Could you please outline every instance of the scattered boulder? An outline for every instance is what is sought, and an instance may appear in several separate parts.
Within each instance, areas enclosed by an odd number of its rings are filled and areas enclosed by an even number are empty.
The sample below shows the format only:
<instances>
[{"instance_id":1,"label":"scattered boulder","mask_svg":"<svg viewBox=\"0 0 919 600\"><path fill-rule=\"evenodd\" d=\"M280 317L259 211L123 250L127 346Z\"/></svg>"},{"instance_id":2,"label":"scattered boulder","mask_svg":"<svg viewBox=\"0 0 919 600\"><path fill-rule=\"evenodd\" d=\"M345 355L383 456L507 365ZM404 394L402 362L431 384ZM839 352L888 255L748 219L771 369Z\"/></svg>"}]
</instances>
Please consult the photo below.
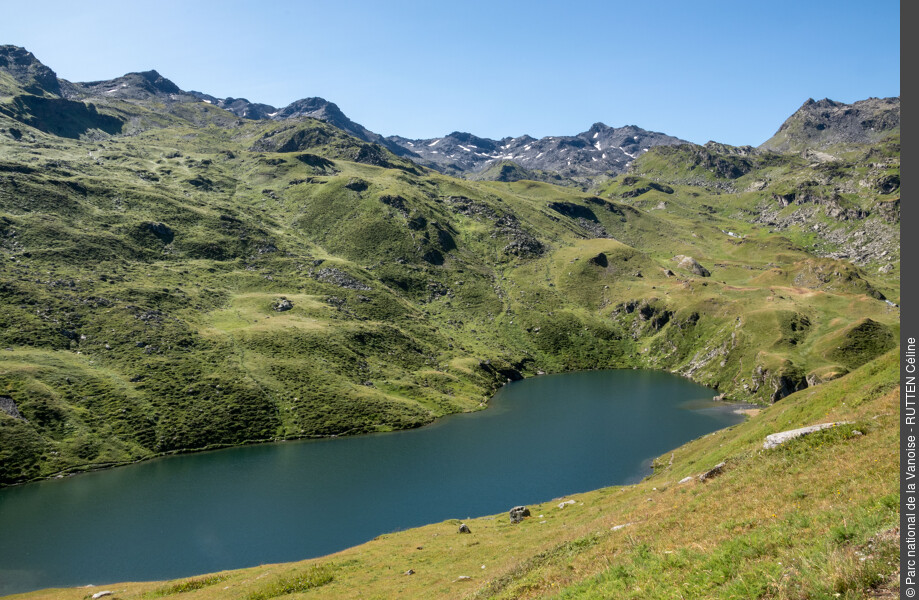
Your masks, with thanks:
<instances>
[{"instance_id":1,"label":"scattered boulder","mask_svg":"<svg viewBox=\"0 0 919 600\"><path fill-rule=\"evenodd\" d=\"M633 525L635 523L630 522L629 523L617 525L612 527L610 531L617 531L629 526Z\"/></svg>"},{"instance_id":2,"label":"scattered boulder","mask_svg":"<svg viewBox=\"0 0 919 600\"><path fill-rule=\"evenodd\" d=\"M836 422L820 424L782 432L768 435L765 439L763 449L773 449L793 439L815 432L845 424L852 423L847 420L842 422Z\"/></svg>"},{"instance_id":3,"label":"scattered boulder","mask_svg":"<svg viewBox=\"0 0 919 600\"><path fill-rule=\"evenodd\" d=\"M114 595L114 592L110 591L101 591L96 593L91 596L92 600L96 600L103 597L108 596Z\"/></svg>"},{"instance_id":4,"label":"scattered boulder","mask_svg":"<svg viewBox=\"0 0 919 600\"><path fill-rule=\"evenodd\" d=\"M708 277L712 274L691 256L677 255L672 259L678 262L678 268L684 269L693 272L693 273L702 277Z\"/></svg>"},{"instance_id":5,"label":"scattered boulder","mask_svg":"<svg viewBox=\"0 0 919 600\"><path fill-rule=\"evenodd\" d=\"M690 482L693 478L693 476L687 476L679 481L678 484L684 484Z\"/></svg>"},{"instance_id":6,"label":"scattered boulder","mask_svg":"<svg viewBox=\"0 0 919 600\"><path fill-rule=\"evenodd\" d=\"M590 265L598 266L604 268L608 267L609 263L606 253L601 252L594 257L591 258L586 262Z\"/></svg>"},{"instance_id":7,"label":"scattered boulder","mask_svg":"<svg viewBox=\"0 0 919 600\"><path fill-rule=\"evenodd\" d=\"M282 312L287 311L292 309L294 305L291 301L283 297L276 301L273 305L273 309L278 312Z\"/></svg>"},{"instance_id":8,"label":"scattered boulder","mask_svg":"<svg viewBox=\"0 0 919 600\"><path fill-rule=\"evenodd\" d=\"M511 523L520 523L523 519L523 518L531 516L530 510L525 506L518 506L511 509L509 513Z\"/></svg>"},{"instance_id":9,"label":"scattered boulder","mask_svg":"<svg viewBox=\"0 0 919 600\"><path fill-rule=\"evenodd\" d=\"M575 504L575 500L569 500L561 502L556 506L560 509L562 509L566 507L566 506Z\"/></svg>"},{"instance_id":10,"label":"scattered boulder","mask_svg":"<svg viewBox=\"0 0 919 600\"><path fill-rule=\"evenodd\" d=\"M721 462L716 465L704 473L699 476L699 481L703 482L713 478L723 473L727 462Z\"/></svg>"},{"instance_id":11,"label":"scattered boulder","mask_svg":"<svg viewBox=\"0 0 919 600\"><path fill-rule=\"evenodd\" d=\"M464 523L463 523L459 525L458 533L464 534L468 534L472 532L471 531L469 527Z\"/></svg>"},{"instance_id":12,"label":"scattered boulder","mask_svg":"<svg viewBox=\"0 0 919 600\"><path fill-rule=\"evenodd\" d=\"M409 569L403 574L407 575L411 575L415 574L415 571L413 569Z\"/></svg>"}]
</instances>

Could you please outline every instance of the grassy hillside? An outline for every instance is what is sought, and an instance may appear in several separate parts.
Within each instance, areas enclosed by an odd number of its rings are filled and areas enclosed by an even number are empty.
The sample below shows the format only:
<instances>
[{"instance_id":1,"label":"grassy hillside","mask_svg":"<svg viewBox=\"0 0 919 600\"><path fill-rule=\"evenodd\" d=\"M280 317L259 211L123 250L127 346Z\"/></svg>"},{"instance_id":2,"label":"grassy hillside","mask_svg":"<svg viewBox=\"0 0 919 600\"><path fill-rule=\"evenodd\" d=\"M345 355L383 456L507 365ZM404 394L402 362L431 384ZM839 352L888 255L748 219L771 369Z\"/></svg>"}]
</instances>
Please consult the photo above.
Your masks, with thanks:
<instances>
[{"instance_id":1,"label":"grassy hillside","mask_svg":"<svg viewBox=\"0 0 919 600\"><path fill-rule=\"evenodd\" d=\"M700 438L658 459L653 476L638 485L605 489L529 507L533 516L514 526L505 515L467 520L472 534L458 534L459 520L391 534L330 557L165 582L113 585L118 598L430 597L461 598L837 598L889 597L896 592L899 285L899 100L867 101L853 108L829 101L808 102L763 149L710 144L651 148L636 160L630 173L605 180L587 191L556 185L556 176L501 163L482 181L460 180L431 171L314 118L253 122L198 100L152 72L127 76L117 90L81 91L21 52L22 66L0 70L0 486L180 452L278 439L365 433L421 426L446 413L484 409L494 390L511 378L577 369L645 367L674 371L715 389L725 399L759 402L764 408L741 425ZM765 435L806 425L845 421L842 425L766 451ZM94 589L28 593L29 598L86 598ZM703 483L697 476L724 461L723 473Z\"/></svg>"},{"instance_id":2,"label":"grassy hillside","mask_svg":"<svg viewBox=\"0 0 919 600\"><path fill-rule=\"evenodd\" d=\"M43 112L13 80L5 80L0 113L0 394L16 411L0 411L0 485L176 452L276 439L361 433L419 426L443 414L483 408L494 389L510 378L562 370L641 366L672 370L717 389L729 399L769 402L846 373L889 349L899 332L899 236L890 186L877 178L900 170L893 140L850 152L844 162L811 164L804 157L718 146L662 148L644 154L632 175L616 177L592 194L537 181L463 181L429 171L313 118L282 122L244 120L204 102L107 99L66 112L121 123L117 132L83 121L76 131L58 112ZM788 201L773 219L756 207ZM862 258L840 259L851 244ZM852 194L829 190L854 185Z\"/></svg>"},{"instance_id":3,"label":"grassy hillside","mask_svg":"<svg viewBox=\"0 0 919 600\"><path fill-rule=\"evenodd\" d=\"M472 534L459 534L459 519L383 535L366 544L327 557L299 563L269 565L168 582L125 583L90 589L50 590L15 597L34 599L81 599L98 590L113 590L118 598L234 599L277 598L578 598L894 598L897 594L899 557L898 430L898 354L892 351L832 382L792 394L739 425L704 436L657 459L653 475L639 484L598 490L529 507L532 516L513 526L506 514L464 520ZM764 451L765 435L827 421L846 423ZM697 476L723 461L722 473L703 482Z\"/></svg>"}]
</instances>

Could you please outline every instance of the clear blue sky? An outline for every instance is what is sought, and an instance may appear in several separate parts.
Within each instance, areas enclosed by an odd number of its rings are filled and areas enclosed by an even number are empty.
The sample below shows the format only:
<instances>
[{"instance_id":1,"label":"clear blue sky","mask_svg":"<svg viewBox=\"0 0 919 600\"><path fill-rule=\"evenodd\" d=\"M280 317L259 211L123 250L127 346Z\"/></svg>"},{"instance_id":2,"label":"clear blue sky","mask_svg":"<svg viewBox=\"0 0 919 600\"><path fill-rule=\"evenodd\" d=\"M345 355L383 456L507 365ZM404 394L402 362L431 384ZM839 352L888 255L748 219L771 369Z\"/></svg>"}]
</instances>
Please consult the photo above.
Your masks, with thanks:
<instances>
[{"instance_id":1,"label":"clear blue sky","mask_svg":"<svg viewBox=\"0 0 919 600\"><path fill-rule=\"evenodd\" d=\"M725 143L759 145L809 97L850 102L872 96L900 95L900 6L898 1L799 0L663 1L445 1L362 0L270 2L167 0L152 1L3 2L0 42L25 46L63 78L75 81L109 79L131 71L155 69L182 88L282 106L301 97L320 96L338 104L350 118L378 133L428 138L459 130L486 137L563 135L581 132L598 120L613 126L632 124L702 143L711 139Z\"/></svg>"}]
</instances>

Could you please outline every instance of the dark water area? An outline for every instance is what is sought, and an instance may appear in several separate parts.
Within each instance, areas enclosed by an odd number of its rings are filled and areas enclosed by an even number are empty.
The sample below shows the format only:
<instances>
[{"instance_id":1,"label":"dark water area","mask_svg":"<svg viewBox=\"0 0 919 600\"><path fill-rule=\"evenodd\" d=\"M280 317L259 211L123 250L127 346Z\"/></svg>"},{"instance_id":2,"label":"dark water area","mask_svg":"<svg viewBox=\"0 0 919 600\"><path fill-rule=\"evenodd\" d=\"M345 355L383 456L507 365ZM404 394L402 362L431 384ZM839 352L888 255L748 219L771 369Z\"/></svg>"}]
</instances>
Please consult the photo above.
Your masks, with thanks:
<instances>
[{"instance_id":1,"label":"dark water area","mask_svg":"<svg viewBox=\"0 0 919 600\"><path fill-rule=\"evenodd\" d=\"M539 503L569 494L638 481L650 473L650 460L694 438L743 420L727 406L711 403L712 390L667 373L635 370L607 370L543 376L509 384L497 392L486 411L452 416L416 430L343 438L268 444L163 458L129 466L0 490L0 595L51 587L184 577L207 572L320 556L365 542L380 534L445 520L499 513L519 504Z\"/></svg>"}]
</instances>

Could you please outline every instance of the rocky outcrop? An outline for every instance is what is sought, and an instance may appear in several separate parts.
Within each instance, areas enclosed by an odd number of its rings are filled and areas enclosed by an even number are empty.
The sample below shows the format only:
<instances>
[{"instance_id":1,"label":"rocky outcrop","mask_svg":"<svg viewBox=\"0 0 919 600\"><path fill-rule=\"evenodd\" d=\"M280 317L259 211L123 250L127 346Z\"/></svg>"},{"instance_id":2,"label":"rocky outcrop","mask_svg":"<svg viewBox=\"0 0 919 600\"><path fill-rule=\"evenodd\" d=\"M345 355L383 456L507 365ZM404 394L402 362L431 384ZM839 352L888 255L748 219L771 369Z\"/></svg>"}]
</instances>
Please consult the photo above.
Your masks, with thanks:
<instances>
[{"instance_id":1,"label":"rocky outcrop","mask_svg":"<svg viewBox=\"0 0 919 600\"><path fill-rule=\"evenodd\" d=\"M721 462L716 465L699 476L699 481L704 482L718 476L724 472L726 466L726 462Z\"/></svg>"},{"instance_id":2,"label":"rocky outcrop","mask_svg":"<svg viewBox=\"0 0 919 600\"><path fill-rule=\"evenodd\" d=\"M808 388L807 378L803 371L790 363L786 363L774 372L760 365L755 368L751 377L752 391L755 392L764 386L769 394L769 401L775 402L793 393Z\"/></svg>"},{"instance_id":3,"label":"rocky outcrop","mask_svg":"<svg viewBox=\"0 0 919 600\"><path fill-rule=\"evenodd\" d=\"M0 396L0 411L13 418L19 420L25 420L19 412L17 406L12 398L8 396Z\"/></svg>"},{"instance_id":4,"label":"rocky outcrop","mask_svg":"<svg viewBox=\"0 0 919 600\"><path fill-rule=\"evenodd\" d=\"M370 290L371 287L363 283L354 277L333 267L327 267L319 270L314 273L311 270L311 273L318 281L338 286L344 288L365 291Z\"/></svg>"},{"instance_id":5,"label":"rocky outcrop","mask_svg":"<svg viewBox=\"0 0 919 600\"><path fill-rule=\"evenodd\" d=\"M283 297L282 297L273 304L273 309L278 312L282 312L287 311L292 309L294 305L291 301Z\"/></svg>"}]
</instances>

